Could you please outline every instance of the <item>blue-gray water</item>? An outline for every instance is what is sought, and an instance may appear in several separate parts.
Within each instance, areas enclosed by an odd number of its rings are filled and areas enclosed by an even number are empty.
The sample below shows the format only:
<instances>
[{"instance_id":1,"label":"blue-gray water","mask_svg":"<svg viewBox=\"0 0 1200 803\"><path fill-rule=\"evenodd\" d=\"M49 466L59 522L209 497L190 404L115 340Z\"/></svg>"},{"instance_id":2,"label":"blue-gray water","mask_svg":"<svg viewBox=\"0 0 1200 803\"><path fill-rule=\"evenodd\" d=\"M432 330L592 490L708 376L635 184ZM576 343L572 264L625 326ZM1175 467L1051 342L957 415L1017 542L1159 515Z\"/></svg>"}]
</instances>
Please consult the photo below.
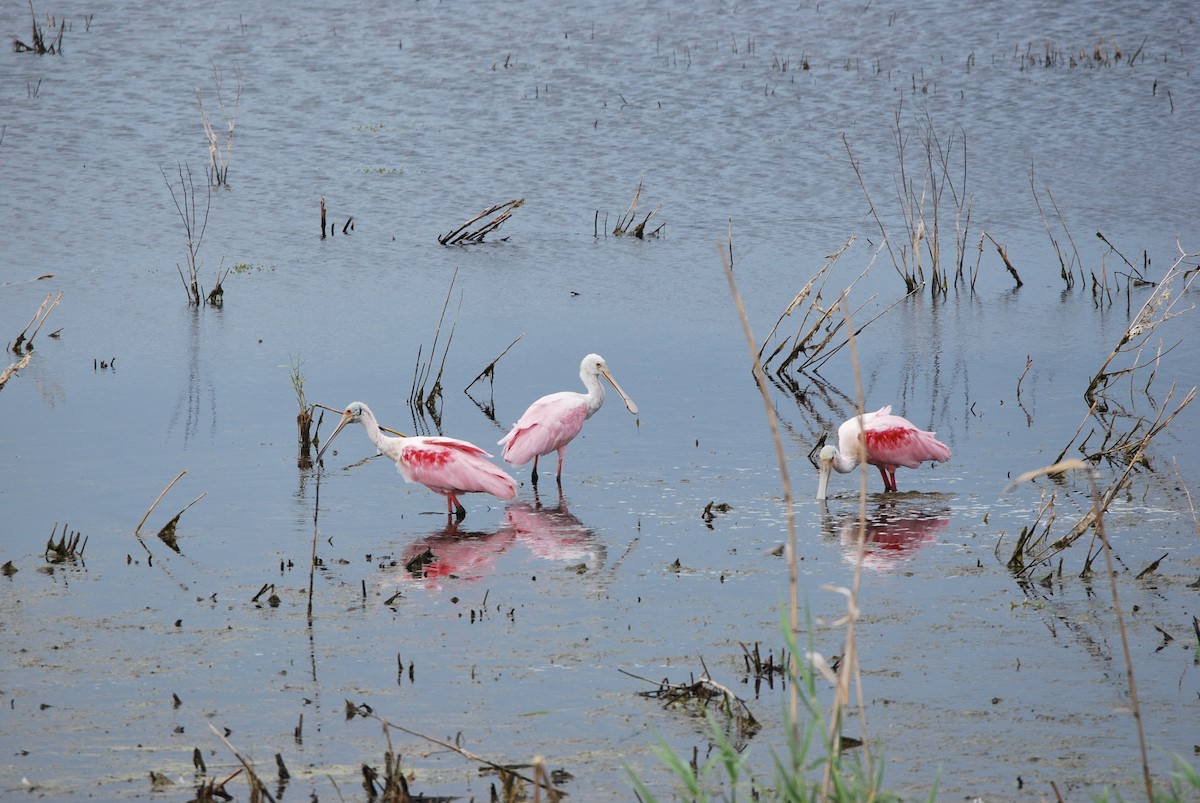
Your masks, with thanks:
<instances>
[{"instance_id":1,"label":"blue-gray water","mask_svg":"<svg viewBox=\"0 0 1200 803\"><path fill-rule=\"evenodd\" d=\"M0 558L19 570L0 582L0 797L26 789L54 798L150 796L152 770L179 782L170 799L190 798L195 747L218 779L237 767L211 722L272 782L278 752L293 774L284 799L361 797L360 764L381 765L386 743L376 722L345 718L345 701L368 704L383 718L505 764L543 755L577 800L629 799L628 765L666 798L671 782L650 749L660 737L684 755L709 755L704 723L636 695L648 687L625 674L683 683L704 670L743 695L764 726L745 753L764 777L783 742L783 692L746 684L740 642L778 651L788 569L773 549L787 538L778 464L717 247L732 232L735 275L756 337L762 340L795 294L848 239L823 293L825 306L862 273L847 302L860 326L905 293L846 150L849 145L894 248L904 243L897 126L914 195L926 187L924 135L948 148L956 190L971 199L964 267L978 282L900 301L856 340L868 408L889 404L951 445L951 463L899 474L903 495L888 501L870 475L872 523L880 539L865 564L858 635L870 738L887 761L885 784L909 795L1033 800L1117 785L1128 799L1140 790L1136 734L1108 585L1078 579L1089 537L1062 555L1062 576L1025 592L1004 566L1017 535L1056 487L1056 538L1088 508L1082 479L1002 491L1012 476L1053 461L1089 415L1082 393L1152 289L1129 284L1123 254L1158 281L1182 249L1199 251L1196 14L1187 4L840 4L697 6L688 3L304 5L158 4L151 8L38 2L36 13L67 20L62 55L0 54L0 340L11 343L48 293L62 293L27 366L0 390ZM417 359L427 360L448 291L442 432L491 447L536 395L576 387L580 357L597 350L641 409L636 419L611 398L567 452L562 513L551 479L536 502L524 467L516 503L467 496L468 519L448 534L441 497L401 481L356 429L341 435L321 479L313 623L306 614L317 475L298 467L290 365L299 362L309 399L336 407L363 399L394 429L425 428L406 405ZM1194 747L1198 683L1192 627L1200 562L1195 512L1199 412L1191 405L1162 432L1107 518L1156 778ZM842 653L842 598L821 588L851 583L847 528L858 477L835 477L827 514L816 505L808 450L853 411L854 369L846 348L813 376L793 376L804 398L774 387L796 501L802 600L814 616L816 650ZM207 150L195 92L222 134L213 65L229 112L241 76L228 188L215 188L200 254L204 287L226 266L224 308L189 309L176 267L185 261L185 235L166 184L188 163L203 202ZM1197 383L1197 325L1190 291L1141 354L1167 351L1147 395L1148 368L1113 392L1118 403L1151 418ZM470 761L410 735L391 735L416 793L485 797L490 783ZM487 245L445 249L436 239L491 204L526 199ZM639 186L665 235L645 242L606 235ZM41 553L55 523L88 536L83 562L50 568ZM461 389L519 336L475 398L496 403L493 423ZM29 41L29 8L13 2L0 9L0 33ZM938 207L943 262L954 254L955 204L944 194ZM446 575L415 581L401 567L428 546ZM1077 252L1086 276L1066 289L1046 226L1068 257ZM183 468L188 470L143 527L153 561L132 532L156 496ZM202 493L180 520L180 556L152 533ZM1006 247L1025 284L1019 291L1005 269L985 231ZM321 197L338 234L319 239ZM700 514L712 500L732 506L706 526ZM1115 289L1097 303L1091 274Z\"/></svg>"}]
</instances>

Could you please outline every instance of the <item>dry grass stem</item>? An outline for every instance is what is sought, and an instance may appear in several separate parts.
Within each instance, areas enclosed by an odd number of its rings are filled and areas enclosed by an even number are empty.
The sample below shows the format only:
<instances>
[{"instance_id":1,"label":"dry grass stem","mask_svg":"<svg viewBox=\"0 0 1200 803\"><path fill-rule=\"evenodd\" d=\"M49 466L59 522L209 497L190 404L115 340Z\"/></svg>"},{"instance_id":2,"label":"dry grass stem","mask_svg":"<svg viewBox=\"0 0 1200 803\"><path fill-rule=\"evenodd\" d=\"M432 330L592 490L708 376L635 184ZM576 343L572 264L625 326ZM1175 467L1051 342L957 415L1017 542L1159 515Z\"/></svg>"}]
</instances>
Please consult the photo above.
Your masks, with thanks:
<instances>
[{"instance_id":1,"label":"dry grass stem","mask_svg":"<svg viewBox=\"0 0 1200 803\"><path fill-rule=\"evenodd\" d=\"M718 242L717 249L728 283L731 296L738 311L751 360L753 375L763 401L765 413L772 436L779 468L788 537L788 548L787 552L789 577L788 625L791 638L798 638L800 626L798 596L797 539L794 506L786 456L775 409L772 403L763 368L744 306L734 278L732 240L732 225L730 221L726 245ZM793 739L798 743L800 738L799 711L799 695L796 683L789 686L789 722ZM793 652L789 661L789 671L792 677L799 677L800 671Z\"/></svg>"},{"instance_id":2,"label":"dry grass stem","mask_svg":"<svg viewBox=\"0 0 1200 803\"><path fill-rule=\"evenodd\" d=\"M829 257L827 262L790 302L768 334L758 352L765 368L788 384L792 384L786 375L790 370L799 373L808 371L819 372L820 368L849 343L849 336L838 340L848 318L840 314L852 289L869 273L883 247L876 250L867 266L852 283L843 289L832 303L824 307L822 292L828 279L828 273L838 258L855 239L851 239ZM782 338L764 360L762 356L784 320L812 296L794 335ZM870 319L852 334L859 334L902 302L905 296L892 303ZM860 311L877 298L873 294L853 311ZM772 368L772 363L782 355L782 359Z\"/></svg>"},{"instance_id":3,"label":"dry grass stem","mask_svg":"<svg viewBox=\"0 0 1200 803\"><path fill-rule=\"evenodd\" d=\"M1051 229L1049 221L1042 206L1034 178L1032 169L1030 175L1030 187L1034 200L1048 237L1060 265L1060 275L1069 290L1074 284L1074 274L1077 269L1081 278L1085 277L1080 256L1062 214L1048 189L1046 191L1046 196L1053 208L1058 223L1071 246L1071 256L1067 257Z\"/></svg>"},{"instance_id":4,"label":"dry grass stem","mask_svg":"<svg viewBox=\"0 0 1200 803\"><path fill-rule=\"evenodd\" d=\"M264 798L272 803L276 800L270 793L266 786L256 773L253 768L242 756L227 738L216 727L209 723L210 728L221 740L241 765L248 777L250 785L250 801L258 801Z\"/></svg>"},{"instance_id":5,"label":"dry grass stem","mask_svg":"<svg viewBox=\"0 0 1200 803\"><path fill-rule=\"evenodd\" d=\"M442 328L457 275L457 269L452 278L443 307L440 314L428 361L422 364L421 357L423 346L419 346L412 385L408 402L414 413L414 426L420 430L418 419L423 410L428 413L436 428L440 431L441 423L440 405L443 400L442 387L442 378L446 360L458 319L458 309L442 354L436 377L434 377L432 386L428 385ZM459 311L461 309L462 297L460 293Z\"/></svg>"},{"instance_id":6,"label":"dry grass stem","mask_svg":"<svg viewBox=\"0 0 1200 803\"><path fill-rule=\"evenodd\" d=\"M982 257L983 247L983 241L985 238L992 243L1003 262L1007 270L1015 281L1017 287L1023 286L1023 282L1020 277L1015 267L1009 259L1006 246L1002 246L989 232L984 231L980 237L979 246L979 251L980 257ZM976 276L978 273L978 263L977 261Z\"/></svg>"},{"instance_id":7,"label":"dry grass stem","mask_svg":"<svg viewBox=\"0 0 1200 803\"><path fill-rule=\"evenodd\" d=\"M861 167L845 134L841 137L848 158L896 271L904 281L907 293L912 293L928 285L933 295L945 294L949 287L949 273L944 267L941 253L943 200L948 196L955 208L954 239L955 243L956 283L963 279L963 269L973 201L967 191L967 148L965 132L942 137L938 135L931 116L926 112L920 122L919 134L925 157L920 162L920 179L909 175L908 133L902 123L902 102L895 112L892 130L897 158L897 172L893 179L900 213L905 229L904 244L896 249L868 189ZM962 148L962 177L957 185L954 177L957 167L956 151ZM923 253L928 259L929 276L927 280L922 260Z\"/></svg>"},{"instance_id":8,"label":"dry grass stem","mask_svg":"<svg viewBox=\"0 0 1200 803\"><path fill-rule=\"evenodd\" d=\"M502 357L506 355L511 348L524 337L523 333L516 338L496 357L465 387L463 392L481 409L490 420L495 421L494 386L494 377L496 365ZM481 403L471 396L470 389L484 378L488 379L489 389L489 398L487 403Z\"/></svg>"},{"instance_id":9,"label":"dry grass stem","mask_svg":"<svg viewBox=\"0 0 1200 803\"><path fill-rule=\"evenodd\" d=\"M142 526L165 495L187 472L186 468L180 472L163 490L158 496L143 517L135 529L134 534L138 535Z\"/></svg>"},{"instance_id":10,"label":"dry grass stem","mask_svg":"<svg viewBox=\"0 0 1200 803\"><path fill-rule=\"evenodd\" d=\"M509 776L542 790L547 793L549 800L556 801L566 796L566 792L538 779L521 774L510 765L502 765L468 751L455 744L441 740L393 723L375 713L370 706L363 704L356 705L347 700L346 707L347 717L357 716L374 719L380 723L386 733L390 730L395 730L423 740L454 752L470 761L484 765L496 771L503 777Z\"/></svg>"},{"instance_id":11,"label":"dry grass stem","mask_svg":"<svg viewBox=\"0 0 1200 803\"><path fill-rule=\"evenodd\" d=\"M28 1L32 20L31 44L27 44L18 39L13 38L13 48L15 52L32 52L40 55L62 53L62 39L66 21L65 17L61 20L56 22L54 16L48 16L45 29L38 24L37 17L31 0ZM58 27L57 35L53 34L56 23ZM46 34L47 29L50 33L49 38Z\"/></svg>"},{"instance_id":12,"label":"dry grass stem","mask_svg":"<svg viewBox=\"0 0 1200 803\"><path fill-rule=\"evenodd\" d=\"M656 228L647 232L646 227L652 217L661 210L662 204L647 214L640 223L636 222L637 218L637 212L643 187L643 181L639 179L639 184L625 213L619 217L612 231L615 236L632 236L638 239L644 239L648 236L653 237L660 235L665 224L661 224Z\"/></svg>"},{"instance_id":13,"label":"dry grass stem","mask_svg":"<svg viewBox=\"0 0 1200 803\"><path fill-rule=\"evenodd\" d=\"M191 306L200 306L204 297L198 279L200 266L198 256L204 237L211 204L211 186L206 186L206 203L202 211L198 208L195 188L190 167L186 164L177 167L180 187L177 196L175 186L164 171L160 168L185 232L187 269L177 264L177 269L189 300Z\"/></svg>"},{"instance_id":14,"label":"dry grass stem","mask_svg":"<svg viewBox=\"0 0 1200 803\"><path fill-rule=\"evenodd\" d=\"M438 238L438 242L443 245L478 243L483 242L486 236L497 229L511 217L513 211L522 206L525 198L519 198L489 207L457 228ZM475 227L479 221L489 215L495 216Z\"/></svg>"},{"instance_id":15,"label":"dry grass stem","mask_svg":"<svg viewBox=\"0 0 1200 803\"><path fill-rule=\"evenodd\" d=\"M203 103L203 96L199 88L195 89L196 100L209 146L209 163L206 172L210 186L226 185L232 152L237 113L242 92L242 77L240 71L235 66L236 88L232 114L227 113L222 92L222 70L212 62L212 74L218 108L221 117L225 118L227 127L223 145L214 128Z\"/></svg>"},{"instance_id":16,"label":"dry grass stem","mask_svg":"<svg viewBox=\"0 0 1200 803\"><path fill-rule=\"evenodd\" d=\"M1134 668L1127 635L1117 581L1117 574L1111 556L1111 549L1104 524L1104 514L1111 500L1107 495L1100 492L1096 479L1096 474L1084 461L1070 460L1024 473L1006 487L1006 491L1019 484L1044 475L1052 476L1068 471L1083 470L1091 489L1092 505L1089 515L1094 525L1105 560L1106 571L1109 579L1115 617L1120 637L1128 682L1131 712L1133 716L1139 741L1143 779L1148 801L1155 801L1148 756L1148 749L1136 685Z\"/></svg>"}]
</instances>

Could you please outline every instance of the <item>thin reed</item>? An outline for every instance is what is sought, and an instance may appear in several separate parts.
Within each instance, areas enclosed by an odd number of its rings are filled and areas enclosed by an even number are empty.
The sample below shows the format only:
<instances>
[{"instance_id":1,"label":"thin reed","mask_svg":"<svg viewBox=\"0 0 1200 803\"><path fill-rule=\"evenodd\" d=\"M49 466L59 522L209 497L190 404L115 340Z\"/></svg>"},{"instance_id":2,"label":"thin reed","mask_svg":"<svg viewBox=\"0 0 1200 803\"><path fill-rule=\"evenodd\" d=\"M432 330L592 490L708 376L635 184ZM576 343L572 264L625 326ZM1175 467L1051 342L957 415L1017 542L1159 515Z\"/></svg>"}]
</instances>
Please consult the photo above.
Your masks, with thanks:
<instances>
[{"instance_id":1,"label":"thin reed","mask_svg":"<svg viewBox=\"0 0 1200 803\"><path fill-rule=\"evenodd\" d=\"M228 181L228 173L232 155L236 122L242 91L242 77L239 69L235 67L236 90L231 113L227 111L222 86L223 74L221 69L213 62L211 66L215 97L219 114L225 121L224 140L219 136L214 128L207 110L204 105L203 95L199 88L195 89L196 101L209 147L209 161L206 170L208 181L211 186L227 185Z\"/></svg>"}]
</instances>

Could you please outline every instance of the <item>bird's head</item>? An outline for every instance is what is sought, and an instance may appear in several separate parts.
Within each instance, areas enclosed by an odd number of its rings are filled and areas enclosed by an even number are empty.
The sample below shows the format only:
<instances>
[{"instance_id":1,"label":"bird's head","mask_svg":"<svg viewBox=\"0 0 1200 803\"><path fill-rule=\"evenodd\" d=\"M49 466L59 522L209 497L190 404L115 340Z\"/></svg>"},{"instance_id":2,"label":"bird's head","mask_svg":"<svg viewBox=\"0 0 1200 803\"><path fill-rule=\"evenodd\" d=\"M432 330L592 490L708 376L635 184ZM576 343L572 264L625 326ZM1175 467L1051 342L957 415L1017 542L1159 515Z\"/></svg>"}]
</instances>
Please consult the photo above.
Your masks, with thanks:
<instances>
[{"instance_id":1,"label":"bird's head","mask_svg":"<svg viewBox=\"0 0 1200 803\"><path fill-rule=\"evenodd\" d=\"M336 437L346 425L353 423L359 423L363 421L364 417L369 419L373 417L370 410L364 403L356 401L347 405L338 424L317 455L317 462L320 463L324 455Z\"/></svg>"},{"instance_id":2,"label":"bird's head","mask_svg":"<svg viewBox=\"0 0 1200 803\"><path fill-rule=\"evenodd\" d=\"M827 489L829 480L833 467L833 462L834 458L837 453L837 448L831 445L827 445L820 448L817 454L818 478L818 487L816 495L816 499L824 501L827 497Z\"/></svg>"}]
</instances>

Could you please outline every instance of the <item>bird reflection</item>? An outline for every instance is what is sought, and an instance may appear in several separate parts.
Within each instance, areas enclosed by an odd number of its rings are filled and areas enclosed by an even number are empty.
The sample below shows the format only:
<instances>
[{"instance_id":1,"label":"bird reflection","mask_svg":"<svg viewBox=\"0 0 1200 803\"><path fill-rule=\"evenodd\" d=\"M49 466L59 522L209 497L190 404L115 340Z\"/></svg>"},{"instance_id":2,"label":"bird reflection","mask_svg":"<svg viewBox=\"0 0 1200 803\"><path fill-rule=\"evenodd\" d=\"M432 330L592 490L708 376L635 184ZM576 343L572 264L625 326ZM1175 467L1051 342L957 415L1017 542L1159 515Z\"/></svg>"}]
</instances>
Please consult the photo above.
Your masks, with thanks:
<instances>
[{"instance_id":1,"label":"bird reflection","mask_svg":"<svg viewBox=\"0 0 1200 803\"><path fill-rule=\"evenodd\" d=\"M504 527L492 533L463 529L459 522L452 517L445 526L414 541L405 548L395 566L403 570L408 579L423 581L428 585L439 585L443 580L451 578L470 581L477 580L492 573L496 559L510 547L514 539L510 528Z\"/></svg>"},{"instance_id":2,"label":"bird reflection","mask_svg":"<svg viewBox=\"0 0 1200 803\"><path fill-rule=\"evenodd\" d=\"M505 517L517 540L539 558L557 561L573 561L582 565L582 571L596 571L602 568L607 558L606 546L576 517L568 511L566 503L560 491L557 505L553 507L542 506L535 489L533 503L517 502L509 505L505 511Z\"/></svg>"},{"instance_id":3,"label":"bird reflection","mask_svg":"<svg viewBox=\"0 0 1200 803\"><path fill-rule=\"evenodd\" d=\"M561 495L557 506L545 508L534 494L534 502L519 501L505 508L503 525L491 532L465 529L453 518L443 527L410 543L397 559L385 567L390 579L433 588L441 587L447 580L472 582L494 574L499 557L516 544L523 546L537 559L568 564L578 564L580 574L596 571L603 567L607 554L605 545L579 519L569 512Z\"/></svg>"},{"instance_id":4,"label":"bird reflection","mask_svg":"<svg viewBox=\"0 0 1200 803\"><path fill-rule=\"evenodd\" d=\"M913 556L916 551L938 539L938 533L950 524L949 507L934 507L927 498L919 501L889 501L867 511L862 566L879 571L893 569ZM847 560L852 563L857 559L860 522L858 512L834 516L823 503L822 531L825 536L838 541Z\"/></svg>"}]
</instances>

